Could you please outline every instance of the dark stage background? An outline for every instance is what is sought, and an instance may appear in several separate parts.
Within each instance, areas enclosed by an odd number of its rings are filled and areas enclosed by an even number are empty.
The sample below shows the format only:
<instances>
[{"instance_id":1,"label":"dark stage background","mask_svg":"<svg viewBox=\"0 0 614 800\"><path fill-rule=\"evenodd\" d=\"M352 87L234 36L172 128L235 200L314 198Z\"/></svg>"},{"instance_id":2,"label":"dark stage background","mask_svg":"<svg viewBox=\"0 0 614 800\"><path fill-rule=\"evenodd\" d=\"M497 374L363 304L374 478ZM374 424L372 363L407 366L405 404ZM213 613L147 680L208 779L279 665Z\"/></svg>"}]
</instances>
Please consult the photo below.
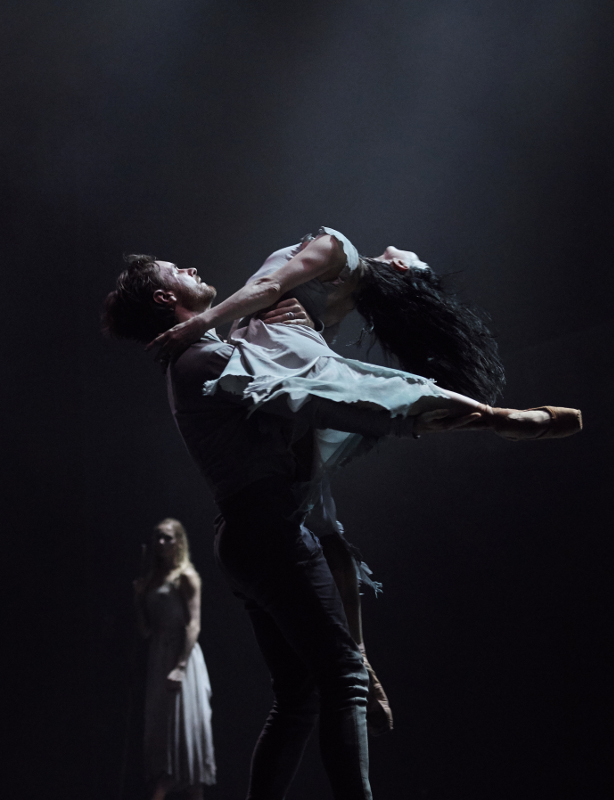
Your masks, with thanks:
<instances>
[{"instance_id":1,"label":"dark stage background","mask_svg":"<svg viewBox=\"0 0 614 800\"><path fill-rule=\"evenodd\" d=\"M15 658L12 679L26 679L12 728L20 786L11 796L34 797L34 783L61 799L141 798L138 746L140 650L132 644L130 583L138 568L140 546L157 520L171 514L185 522L204 584L202 645L213 682L219 784L206 796L234 800L244 796L250 751L271 700L267 677L243 614L211 562L211 524L216 511L173 426L160 373L139 347L102 340L98 324L99 307L121 266L122 252L145 252L198 269L223 297L242 283L270 252L325 224L343 231L368 255L392 244L413 249L440 272L455 272L463 293L490 311L509 373L505 405L564 404L584 409L585 433L567 441L511 444L487 435L463 435L390 443L344 470L334 481L340 517L386 588L381 599L364 598L367 646L395 709L396 730L372 745L372 781L375 798L443 800L599 800L609 795L606 696L606 614L611 525L612 370L612 4L595 0L258 2L175 0L6 3L2 25L4 192L2 257L5 336L4 486L12 515L4 517L8 617L26 641L6 648ZM289 798L331 797L313 744ZM356 336L361 324L355 320L343 330L342 352Z\"/></svg>"}]
</instances>

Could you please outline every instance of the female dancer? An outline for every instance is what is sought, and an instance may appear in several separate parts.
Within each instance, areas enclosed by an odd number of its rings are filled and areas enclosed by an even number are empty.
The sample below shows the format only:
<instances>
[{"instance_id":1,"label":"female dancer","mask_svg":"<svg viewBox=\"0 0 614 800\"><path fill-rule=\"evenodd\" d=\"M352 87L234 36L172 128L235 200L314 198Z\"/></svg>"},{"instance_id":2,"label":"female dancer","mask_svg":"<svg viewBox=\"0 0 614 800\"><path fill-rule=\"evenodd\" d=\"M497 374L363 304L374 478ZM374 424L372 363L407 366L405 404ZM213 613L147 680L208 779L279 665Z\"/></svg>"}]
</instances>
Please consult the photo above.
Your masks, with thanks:
<instances>
[{"instance_id":1,"label":"female dancer","mask_svg":"<svg viewBox=\"0 0 614 800\"><path fill-rule=\"evenodd\" d=\"M150 639L147 669L144 748L146 776L154 785L152 800L163 800L167 792L185 789L190 800L203 800L203 785L214 785L216 772L211 731L210 683L202 652L197 642L200 626L200 579L190 560L186 533L179 520L166 518L154 528L150 551L151 562L147 574L134 582L137 618L142 635Z\"/></svg>"},{"instance_id":2,"label":"female dancer","mask_svg":"<svg viewBox=\"0 0 614 800\"><path fill-rule=\"evenodd\" d=\"M165 364L211 328L231 321L242 320L233 327L232 340L239 347L243 368L231 363L224 376L244 377L248 395L258 404L280 394L287 394L292 404L305 402L311 394L324 396L313 379L325 365L321 359L334 359L338 374L350 381L332 399L348 402L373 402L396 416L409 414L408 398L386 397L377 391L377 373L396 374L407 382L409 370L412 384L422 387L414 392L412 415L426 410L449 411L449 416L470 416L464 429L490 429L506 439L557 438L574 434L582 428L578 410L546 407L524 411L490 407L504 385L504 374L494 338L479 315L444 289L441 279L412 252L389 247L377 258L362 257L342 233L322 227L315 238L309 235L299 244L273 253L247 284L221 303L159 335L148 347L159 347L157 359ZM356 307L386 352L396 356L405 372L367 365L340 357L328 348L305 326L305 315L289 313L279 301L287 297L297 298L311 317L322 322L327 340L344 317ZM298 336L270 325L279 322L293 327ZM434 418L430 430L445 430L449 425ZM276 308L254 320L253 315L276 304ZM322 347L313 346L318 339Z\"/></svg>"},{"instance_id":3,"label":"female dancer","mask_svg":"<svg viewBox=\"0 0 614 800\"><path fill-rule=\"evenodd\" d=\"M508 439L561 437L580 431L582 418L577 410L548 407L526 411L492 408L482 403L493 403L504 385L504 373L495 340L480 315L446 291L440 278L412 252L389 247L377 258L361 257L348 239L337 231L322 227L316 237L309 235L299 244L274 252L244 287L220 304L159 335L150 346L159 346L158 361L166 362L214 326L235 320L230 338L237 348L222 377L204 390L212 394L218 386L250 397L256 405L284 394L295 409L314 395L339 401L375 404L397 417L431 411L427 432L459 428L458 416L464 417L463 429L490 429ZM352 635L364 653L359 598L353 562L334 516L334 504L327 487L323 493L318 479L362 444L359 436L326 431L316 435L316 462L310 503L325 508L330 529L317 531L343 600ZM308 315L322 324L324 340L332 340L340 321L356 307L386 352L393 354L409 374L339 357L306 325ZM369 720L371 733L383 732L393 726L387 697L364 656L370 675ZM427 374L452 392L420 377ZM249 317L275 304L273 310Z\"/></svg>"}]
</instances>

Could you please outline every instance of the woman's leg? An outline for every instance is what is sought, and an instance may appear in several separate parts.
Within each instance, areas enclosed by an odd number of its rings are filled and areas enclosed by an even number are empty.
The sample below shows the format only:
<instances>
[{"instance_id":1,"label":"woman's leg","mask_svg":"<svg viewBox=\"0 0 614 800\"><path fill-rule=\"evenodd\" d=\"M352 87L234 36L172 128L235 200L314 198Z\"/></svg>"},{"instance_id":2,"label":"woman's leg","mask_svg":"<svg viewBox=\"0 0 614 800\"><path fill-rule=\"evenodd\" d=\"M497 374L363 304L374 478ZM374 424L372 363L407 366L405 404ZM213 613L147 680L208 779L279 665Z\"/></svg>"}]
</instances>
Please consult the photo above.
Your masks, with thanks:
<instances>
[{"instance_id":1,"label":"woman's leg","mask_svg":"<svg viewBox=\"0 0 614 800\"><path fill-rule=\"evenodd\" d=\"M382 685L367 658L363 636L360 593L354 558L345 542L337 535L328 535L320 538L322 549L340 595L352 637L360 649L369 677L369 687L367 701L367 727L371 735L380 735L393 729L393 718L388 699Z\"/></svg>"},{"instance_id":2,"label":"woman's leg","mask_svg":"<svg viewBox=\"0 0 614 800\"><path fill-rule=\"evenodd\" d=\"M563 438L579 432L582 428L582 413L576 409L547 406L525 410L494 408L453 392L440 390L440 394L425 394L401 408L394 417L386 407L372 402L359 401L350 403L333 401L327 398L312 397L310 402L305 404L298 413L315 428L327 428L378 438L391 435L403 438L428 433L438 433L455 430L490 430L503 438L511 440L530 439Z\"/></svg>"}]
</instances>

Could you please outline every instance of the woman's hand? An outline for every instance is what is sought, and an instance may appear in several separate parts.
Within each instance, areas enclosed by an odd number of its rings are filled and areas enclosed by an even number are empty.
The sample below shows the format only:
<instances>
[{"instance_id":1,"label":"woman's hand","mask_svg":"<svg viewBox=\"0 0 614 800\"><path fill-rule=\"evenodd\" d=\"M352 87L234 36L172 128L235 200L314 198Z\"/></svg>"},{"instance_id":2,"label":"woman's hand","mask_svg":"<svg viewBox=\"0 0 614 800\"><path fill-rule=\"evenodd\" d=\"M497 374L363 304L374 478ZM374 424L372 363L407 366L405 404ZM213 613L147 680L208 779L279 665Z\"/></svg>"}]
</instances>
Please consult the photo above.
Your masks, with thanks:
<instances>
[{"instance_id":1,"label":"woman's hand","mask_svg":"<svg viewBox=\"0 0 614 800\"><path fill-rule=\"evenodd\" d=\"M192 344L198 341L206 331L213 327L207 322L206 312L189 319L164 332L146 346L146 350L159 347L155 360L165 368Z\"/></svg>"},{"instance_id":2,"label":"woman's hand","mask_svg":"<svg viewBox=\"0 0 614 800\"><path fill-rule=\"evenodd\" d=\"M168 691L178 691L181 687L183 679L185 675L185 667L177 667L168 674L166 683Z\"/></svg>"},{"instance_id":3,"label":"woman's hand","mask_svg":"<svg viewBox=\"0 0 614 800\"><path fill-rule=\"evenodd\" d=\"M262 312L257 317L267 324L279 323L293 325L306 325L315 330L315 325L313 321L299 301L293 298L282 300L270 309Z\"/></svg>"}]
</instances>

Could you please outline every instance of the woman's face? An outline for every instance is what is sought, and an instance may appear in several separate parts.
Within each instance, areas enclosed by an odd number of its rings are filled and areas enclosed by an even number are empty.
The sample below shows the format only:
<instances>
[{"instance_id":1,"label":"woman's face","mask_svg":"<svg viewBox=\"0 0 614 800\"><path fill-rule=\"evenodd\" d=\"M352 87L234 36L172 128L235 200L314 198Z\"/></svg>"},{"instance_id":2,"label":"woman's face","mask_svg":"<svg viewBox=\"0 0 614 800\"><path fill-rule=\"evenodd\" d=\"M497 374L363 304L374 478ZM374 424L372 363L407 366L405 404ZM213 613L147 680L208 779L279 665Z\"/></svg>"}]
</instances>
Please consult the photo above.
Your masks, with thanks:
<instances>
[{"instance_id":1,"label":"woman's face","mask_svg":"<svg viewBox=\"0 0 614 800\"><path fill-rule=\"evenodd\" d=\"M375 259L390 264L399 270L408 269L411 267L418 269L425 269L429 266L424 262L420 261L416 254L412 251L402 250L393 246L388 246L382 255Z\"/></svg>"},{"instance_id":2,"label":"woman's face","mask_svg":"<svg viewBox=\"0 0 614 800\"><path fill-rule=\"evenodd\" d=\"M169 523L162 523L156 527L154 534L154 549L157 556L165 562L170 562L175 555L177 544L176 535L173 526Z\"/></svg>"}]
</instances>

